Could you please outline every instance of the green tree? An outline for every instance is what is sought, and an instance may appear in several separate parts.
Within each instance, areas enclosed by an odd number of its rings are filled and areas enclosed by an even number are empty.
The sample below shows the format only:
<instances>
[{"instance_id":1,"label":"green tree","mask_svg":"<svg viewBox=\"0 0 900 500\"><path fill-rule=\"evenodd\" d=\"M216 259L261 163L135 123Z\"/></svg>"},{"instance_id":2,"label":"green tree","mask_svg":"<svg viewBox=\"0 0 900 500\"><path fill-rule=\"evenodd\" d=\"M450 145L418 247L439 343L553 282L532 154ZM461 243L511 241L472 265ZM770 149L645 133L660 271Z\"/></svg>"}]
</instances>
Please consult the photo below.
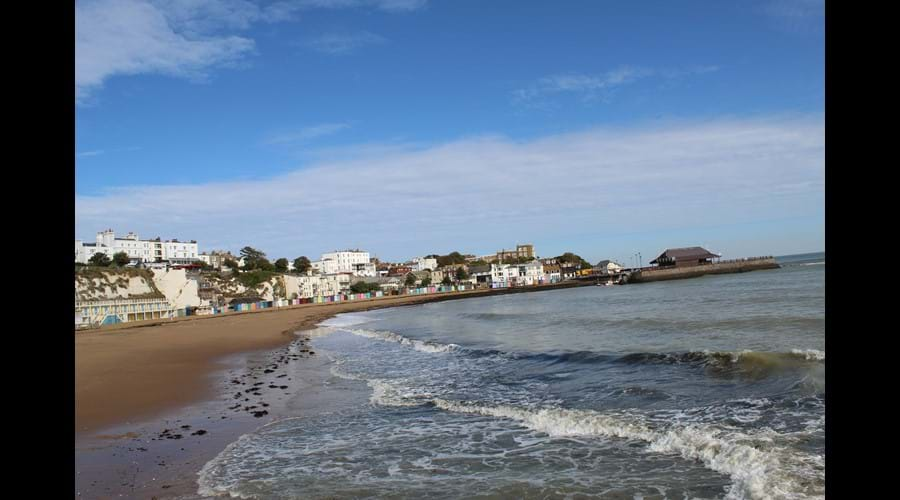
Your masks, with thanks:
<instances>
[{"instance_id":1,"label":"green tree","mask_svg":"<svg viewBox=\"0 0 900 500\"><path fill-rule=\"evenodd\" d=\"M466 261L464 256L458 252L454 251L444 256L440 256L436 257L439 265L442 266L457 264L464 264Z\"/></svg>"},{"instance_id":2,"label":"green tree","mask_svg":"<svg viewBox=\"0 0 900 500\"><path fill-rule=\"evenodd\" d=\"M592 265L590 263L578 255L570 252L565 253L556 257L557 262L576 266L582 269L592 268Z\"/></svg>"},{"instance_id":3,"label":"green tree","mask_svg":"<svg viewBox=\"0 0 900 500\"><path fill-rule=\"evenodd\" d=\"M451 285L452 283L452 281L449 275L448 273L448 275L444 275L444 276L441 282L444 285Z\"/></svg>"},{"instance_id":4,"label":"green tree","mask_svg":"<svg viewBox=\"0 0 900 500\"><path fill-rule=\"evenodd\" d=\"M309 270L311 266L309 259L305 256L301 256L294 260L294 271L301 274L305 274Z\"/></svg>"},{"instance_id":5,"label":"green tree","mask_svg":"<svg viewBox=\"0 0 900 500\"><path fill-rule=\"evenodd\" d=\"M275 261L274 265L275 271L280 272L287 272L288 270L289 263L288 259L284 258L280 258Z\"/></svg>"},{"instance_id":6,"label":"green tree","mask_svg":"<svg viewBox=\"0 0 900 500\"><path fill-rule=\"evenodd\" d=\"M123 251L124 252L118 252L114 254L112 258L112 262L118 267L123 267L129 263L130 259L127 253Z\"/></svg>"},{"instance_id":7,"label":"green tree","mask_svg":"<svg viewBox=\"0 0 900 500\"><path fill-rule=\"evenodd\" d=\"M456 279L459 281L465 280L469 278L468 274L465 269L465 268L461 267L457 269L456 274Z\"/></svg>"},{"instance_id":8,"label":"green tree","mask_svg":"<svg viewBox=\"0 0 900 500\"><path fill-rule=\"evenodd\" d=\"M244 259L244 270L252 270L261 269L260 264L265 261L266 253L248 246L246 246L240 250L240 254Z\"/></svg>"},{"instance_id":9,"label":"green tree","mask_svg":"<svg viewBox=\"0 0 900 500\"><path fill-rule=\"evenodd\" d=\"M405 282L405 286L411 287L415 286L417 279L415 275L411 272L406 275Z\"/></svg>"},{"instance_id":10,"label":"green tree","mask_svg":"<svg viewBox=\"0 0 900 500\"><path fill-rule=\"evenodd\" d=\"M430 276L427 276L421 280L421 286L425 287L430 286L432 281Z\"/></svg>"},{"instance_id":11,"label":"green tree","mask_svg":"<svg viewBox=\"0 0 900 500\"><path fill-rule=\"evenodd\" d=\"M268 259L263 258L256 261L256 269L261 271L272 272L276 271L276 267Z\"/></svg>"},{"instance_id":12,"label":"green tree","mask_svg":"<svg viewBox=\"0 0 900 500\"><path fill-rule=\"evenodd\" d=\"M111 261L105 253L97 252L89 259L89 263L96 266L100 266L105 267L110 265Z\"/></svg>"},{"instance_id":13,"label":"green tree","mask_svg":"<svg viewBox=\"0 0 900 500\"><path fill-rule=\"evenodd\" d=\"M235 273L239 272L239 265L235 260L230 258L226 258L223 262L224 266L229 268Z\"/></svg>"}]
</instances>

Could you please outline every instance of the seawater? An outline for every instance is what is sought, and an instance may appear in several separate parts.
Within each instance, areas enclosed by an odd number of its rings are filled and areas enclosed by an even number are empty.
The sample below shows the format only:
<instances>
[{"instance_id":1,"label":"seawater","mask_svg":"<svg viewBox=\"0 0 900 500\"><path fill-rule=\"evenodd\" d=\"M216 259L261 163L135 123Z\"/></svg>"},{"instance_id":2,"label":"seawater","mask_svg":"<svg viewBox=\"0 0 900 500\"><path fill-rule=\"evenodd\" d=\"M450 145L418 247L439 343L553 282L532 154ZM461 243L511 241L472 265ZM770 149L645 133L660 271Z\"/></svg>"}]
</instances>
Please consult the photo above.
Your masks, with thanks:
<instances>
[{"instance_id":1,"label":"seawater","mask_svg":"<svg viewBox=\"0 0 900 500\"><path fill-rule=\"evenodd\" d=\"M313 347L333 358L332 374L371 387L370 403L351 410L280 421L240 438L201 470L198 492L248 498L583 498L823 498L825 493L825 258L824 254L780 257L781 269L637 285L583 288L452 301L344 315L325 322L332 333L314 339Z\"/></svg>"}]
</instances>

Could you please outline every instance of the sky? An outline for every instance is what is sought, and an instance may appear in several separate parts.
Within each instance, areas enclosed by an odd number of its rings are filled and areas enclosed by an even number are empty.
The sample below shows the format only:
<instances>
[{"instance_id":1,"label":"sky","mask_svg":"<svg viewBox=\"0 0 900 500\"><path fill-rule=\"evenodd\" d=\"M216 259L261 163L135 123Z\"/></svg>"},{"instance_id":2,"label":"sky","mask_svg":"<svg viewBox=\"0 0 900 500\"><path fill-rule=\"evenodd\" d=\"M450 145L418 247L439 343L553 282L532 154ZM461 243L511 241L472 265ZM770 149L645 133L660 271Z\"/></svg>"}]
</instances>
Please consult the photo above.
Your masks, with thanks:
<instances>
[{"instance_id":1,"label":"sky","mask_svg":"<svg viewBox=\"0 0 900 500\"><path fill-rule=\"evenodd\" d=\"M427 254L456 251L482 255L530 242L541 257L572 251L589 260L614 259L628 266L638 253L645 264L666 248L701 245L728 258L824 251L824 8L822 0L648 2L415 0L81 0L75 4L75 238L90 241L103 228L150 238L198 240L201 251L258 247L272 259L361 247L383 260L400 261Z\"/></svg>"}]
</instances>

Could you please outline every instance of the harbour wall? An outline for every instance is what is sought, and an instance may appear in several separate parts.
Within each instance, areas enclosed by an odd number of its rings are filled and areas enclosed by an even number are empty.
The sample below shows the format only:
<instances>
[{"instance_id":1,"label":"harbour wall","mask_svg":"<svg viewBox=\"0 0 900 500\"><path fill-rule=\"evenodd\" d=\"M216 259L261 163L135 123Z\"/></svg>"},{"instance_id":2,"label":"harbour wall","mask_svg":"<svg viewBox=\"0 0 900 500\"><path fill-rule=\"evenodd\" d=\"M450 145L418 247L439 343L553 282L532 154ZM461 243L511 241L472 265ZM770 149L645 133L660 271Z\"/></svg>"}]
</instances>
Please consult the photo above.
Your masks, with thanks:
<instances>
[{"instance_id":1,"label":"harbour wall","mask_svg":"<svg viewBox=\"0 0 900 500\"><path fill-rule=\"evenodd\" d=\"M780 268L773 257L756 257L752 258L742 259L688 267L660 269L645 269L631 274L628 279L628 283L641 283L668 280L692 278L710 274L722 274L747 272L757 270Z\"/></svg>"}]
</instances>

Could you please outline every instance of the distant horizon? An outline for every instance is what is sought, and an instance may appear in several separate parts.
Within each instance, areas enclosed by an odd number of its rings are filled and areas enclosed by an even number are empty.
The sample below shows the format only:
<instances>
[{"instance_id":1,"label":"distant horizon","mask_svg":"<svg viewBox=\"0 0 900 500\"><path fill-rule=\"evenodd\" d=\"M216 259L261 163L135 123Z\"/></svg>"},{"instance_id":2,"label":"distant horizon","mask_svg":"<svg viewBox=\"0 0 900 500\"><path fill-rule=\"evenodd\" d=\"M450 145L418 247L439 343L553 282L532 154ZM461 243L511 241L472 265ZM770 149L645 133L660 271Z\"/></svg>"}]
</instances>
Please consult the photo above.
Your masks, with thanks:
<instances>
[{"instance_id":1,"label":"distant horizon","mask_svg":"<svg viewBox=\"0 0 900 500\"><path fill-rule=\"evenodd\" d=\"M311 260L317 260L325 253L344 251L352 251L347 247L327 250L314 254L282 255L271 254L263 248L252 245L242 245L237 248L205 248L202 241L198 240L200 254L216 251L226 251L237 257L240 253L240 249L246 246L262 251L271 262L279 258L286 258L291 261L301 256L305 256ZM380 258L377 253L363 246L354 246L353 249L369 253L371 257L387 262L406 262L418 257L423 257L427 255L447 255L455 251L463 255L487 256L502 250L514 250L516 245L485 252L466 251L457 249L441 252L429 252L397 258ZM593 263L603 260L611 260L625 265L624 260L630 261L630 257L625 259L606 256L598 258L593 258L585 252L580 252L575 248L569 248L558 253L544 255L536 249L536 258L543 259L555 257L567 252L571 252ZM775 258L817 254L825 254L827 250L786 253L765 252L752 254L722 254L723 259L736 259L769 255ZM650 261L668 248L682 248L686 246L700 246L716 253L721 253L702 245L667 246L652 254L640 252L646 266ZM93 242L95 239L76 238L76 241ZM174 239L185 241L190 241L189 239L175 238L162 238L163 240ZM132 231L145 240L151 239L142 237L140 232ZM114 233L119 234L114 228ZM635 257L639 252L634 252Z\"/></svg>"}]
</instances>

